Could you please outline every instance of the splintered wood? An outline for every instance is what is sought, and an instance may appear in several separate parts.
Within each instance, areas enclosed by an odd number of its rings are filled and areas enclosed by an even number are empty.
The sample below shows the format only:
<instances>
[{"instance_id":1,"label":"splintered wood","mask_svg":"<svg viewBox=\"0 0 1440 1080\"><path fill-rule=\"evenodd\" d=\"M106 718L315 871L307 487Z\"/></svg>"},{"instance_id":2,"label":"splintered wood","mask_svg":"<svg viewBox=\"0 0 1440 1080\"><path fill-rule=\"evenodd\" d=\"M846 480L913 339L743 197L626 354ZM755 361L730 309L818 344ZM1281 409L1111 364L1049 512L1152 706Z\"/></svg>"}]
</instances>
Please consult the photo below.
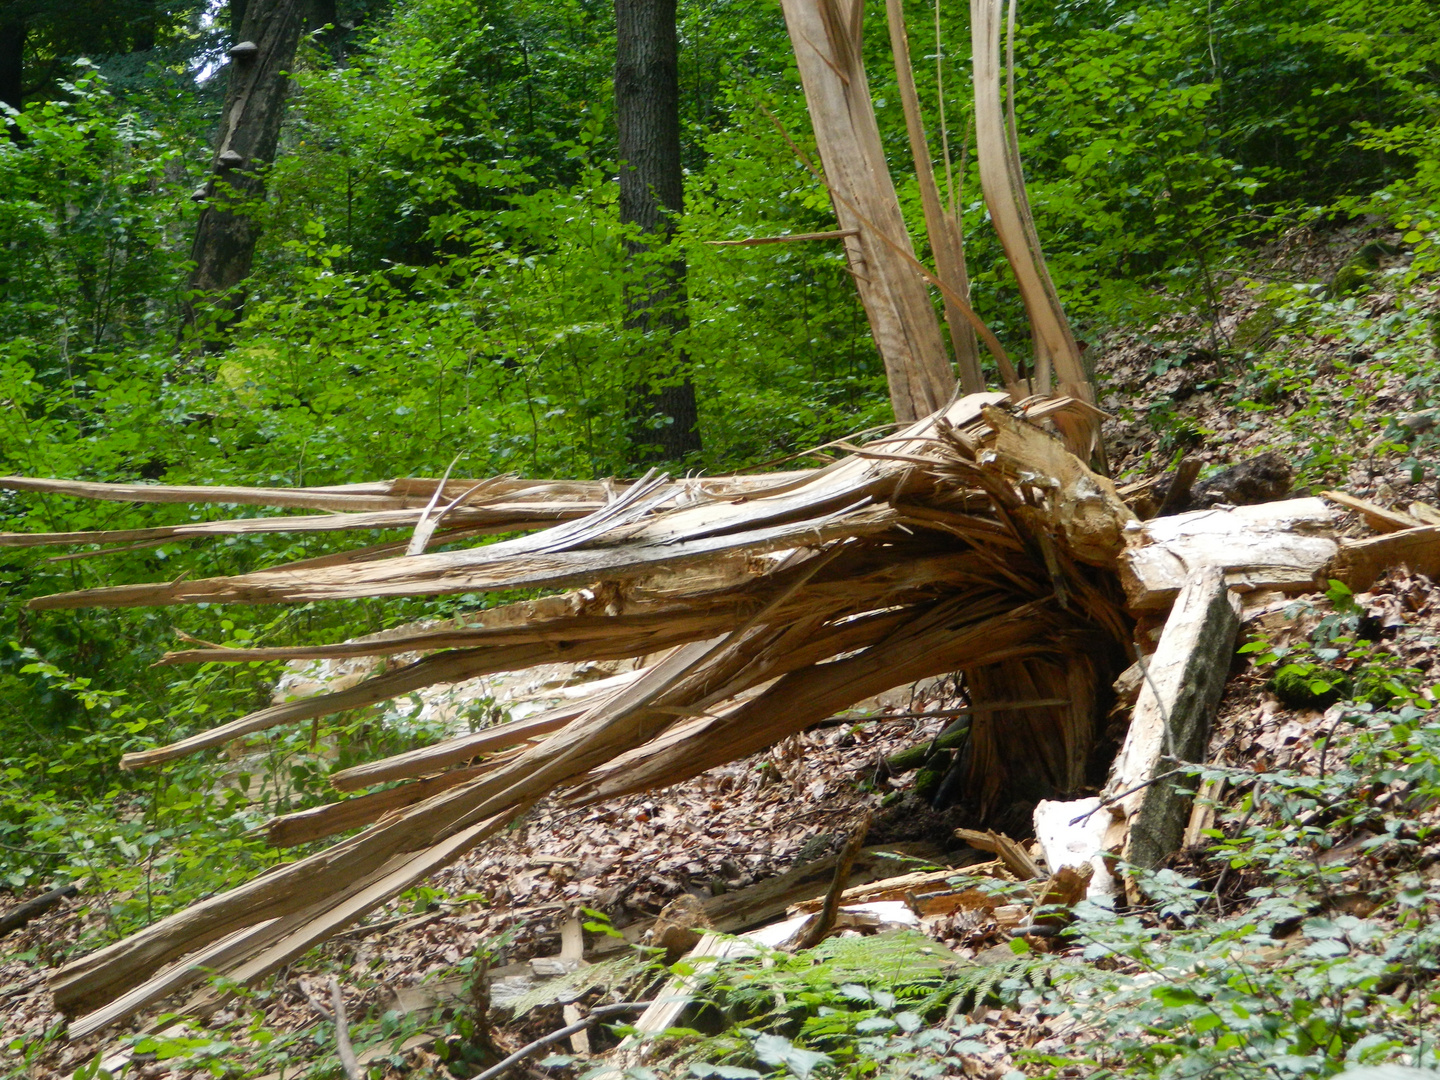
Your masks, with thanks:
<instances>
[{"instance_id":1,"label":"splintered wood","mask_svg":"<svg viewBox=\"0 0 1440 1080\"><path fill-rule=\"evenodd\" d=\"M1177 793L1194 783L1189 777L1168 774L1189 763L1203 763L1209 729L1226 682L1240 624L1240 599L1226 584L1224 571L1212 566L1197 573L1180 593L1154 654L1143 662L1144 679L1129 729L1104 796L1114 800L1108 809L1114 819L1114 834L1107 837L1107 846L1118 844L1123 862L1154 869L1179 846L1189 814L1189 799Z\"/></svg>"},{"instance_id":2,"label":"splintered wood","mask_svg":"<svg viewBox=\"0 0 1440 1080\"><path fill-rule=\"evenodd\" d=\"M971 744L944 782L979 824L1040 795L1064 800L1084 784L1109 683L1135 659L1132 614L1158 618L1181 596L1154 657L1107 804L1086 803L1124 829L1113 853L1152 865L1183 824L1156 773L1168 761L1194 761L1233 645L1237 590L1310 590L1334 562L1348 581L1367 580L1386 560L1440 567L1440 513L1417 503L1407 514L1347 502L1392 535L1339 546L1331 510L1315 498L1138 521L1104 476L1099 409L1041 251L1003 98L1000 0L973 0L977 152L984 194L1030 318L1037 365L1026 381L970 307L959 227L931 175L920 183L936 274L918 262L895 192L864 73L859 0L782 0L839 229L809 237L841 239L886 370L896 417L910 426L818 471L676 480L655 473L630 482L416 479L315 488L175 487L2 477L0 489L73 498L276 507L319 512L111 531L0 535L0 546L64 545L85 557L188 538L406 528L408 536L239 575L87 589L31 600L33 609L277 603L526 591L549 594L423 630L307 647L223 648L192 640L165 663L414 655L418 657L341 689L274 705L123 760L131 770L253 741L265 732L444 684L556 661L635 661L634 669L545 714L496 725L334 773L333 788L356 795L271 821L268 838L281 847L352 834L64 966L50 980L72 1038L95 1032L176 994L175 1013L200 1015L225 1001L224 985L253 984L505 828L547 797L578 804L676 783L768 747L877 693L925 678L960 671L971 698ZM1067 905L1109 876L1092 824L1073 835L1062 805L1055 813L1049 880L1021 847L987 832L974 833L1045 900ZM889 5L893 44L916 169L932 169L917 106L900 4ZM969 394L959 398L929 287L942 296ZM798 901L793 880L748 895L744 918ZM985 393L971 330L988 349L1008 393ZM874 878L861 852L855 880Z\"/></svg>"},{"instance_id":3,"label":"splintered wood","mask_svg":"<svg viewBox=\"0 0 1440 1080\"><path fill-rule=\"evenodd\" d=\"M522 502L529 521L553 524L515 539L407 557L404 544L364 561L287 564L238 576L96 589L36 600L34 608L272 602L584 585L580 591L499 607L430 631L306 649L225 649L192 641L172 662L241 662L262 657L420 653L419 659L340 690L270 707L124 761L136 769L253 738L267 730L467 677L555 661L647 656L641 668L552 713L488 728L336 774L337 789L403 782L272 822L276 844L304 843L360 827L362 831L67 965L53 979L57 1003L76 1019L71 1033L92 1031L197 983L205 969L246 983L259 979L480 842L553 793L575 804L677 782L752 753L885 689L949 671L1014 672L1029 688L995 697L1058 703L991 714L964 789L982 818L1012 775L1057 793L1072 792L1095 742L1095 696L1124 664L1129 625L1112 571L1130 515L1110 486L1037 426L999 407L1006 394L968 396L825 469L775 478L670 481L658 476L618 485L522 485L514 481L407 481L303 493L311 501L356 498L356 527L367 528L377 500L402 500L484 514ZM125 487L122 497L172 501L168 488ZM13 488L63 490L60 482L0 481ZM117 494L92 486L62 486L71 496ZM203 990L181 1009L205 1008L215 996ZM1069 406L1046 401L1042 413L1053 418ZM191 488L184 496L207 502L213 493ZM51 542L92 543L65 533Z\"/></svg>"}]
</instances>

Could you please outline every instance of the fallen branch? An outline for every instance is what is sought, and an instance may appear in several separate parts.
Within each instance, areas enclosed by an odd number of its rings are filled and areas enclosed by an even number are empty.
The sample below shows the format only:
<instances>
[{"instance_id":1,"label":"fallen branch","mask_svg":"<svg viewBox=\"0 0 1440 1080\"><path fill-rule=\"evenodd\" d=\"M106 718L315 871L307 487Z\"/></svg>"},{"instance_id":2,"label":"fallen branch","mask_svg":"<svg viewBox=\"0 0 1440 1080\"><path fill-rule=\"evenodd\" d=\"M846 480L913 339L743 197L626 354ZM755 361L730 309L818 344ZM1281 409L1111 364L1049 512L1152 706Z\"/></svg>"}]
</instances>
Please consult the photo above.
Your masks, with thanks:
<instances>
[{"instance_id":1,"label":"fallen branch","mask_svg":"<svg viewBox=\"0 0 1440 1080\"><path fill-rule=\"evenodd\" d=\"M826 894L820 911L794 944L794 952L815 947L827 936L834 925L841 896L845 889L853 866L870 828L872 816L870 810L864 810L840 852L832 882Z\"/></svg>"},{"instance_id":2,"label":"fallen branch","mask_svg":"<svg viewBox=\"0 0 1440 1080\"><path fill-rule=\"evenodd\" d=\"M63 899L77 895L78 889L74 883L52 889L30 900L15 906L0 916L0 938L16 930L22 928L32 920L48 911Z\"/></svg>"},{"instance_id":3,"label":"fallen branch","mask_svg":"<svg viewBox=\"0 0 1440 1080\"><path fill-rule=\"evenodd\" d=\"M343 997L338 979L332 975L329 981L329 985L333 1007L337 1054L348 1080L364 1080L364 1075L357 1060L350 1038Z\"/></svg>"},{"instance_id":4,"label":"fallen branch","mask_svg":"<svg viewBox=\"0 0 1440 1080\"><path fill-rule=\"evenodd\" d=\"M530 1055L552 1044L562 1041L607 1017L650 1007L654 1002L627 1002L595 1007L586 1018L541 1037L522 1047L495 1065L476 1076L474 1080L495 1080Z\"/></svg>"},{"instance_id":5,"label":"fallen branch","mask_svg":"<svg viewBox=\"0 0 1440 1080\"><path fill-rule=\"evenodd\" d=\"M1179 785L1178 774L1189 770L1179 766L1163 771L1161 764L1203 760L1210 724L1224 689L1240 624L1240 599L1227 585L1224 571L1214 565L1197 573L1182 591L1166 623L1158 645L1145 667L1145 678L1124 743L1115 763L1102 802L1110 802L1113 819L1103 846L1129 864L1154 870L1180 845L1189 813L1189 793ZM1126 889L1132 900L1139 898L1133 881L1127 879Z\"/></svg>"}]
</instances>

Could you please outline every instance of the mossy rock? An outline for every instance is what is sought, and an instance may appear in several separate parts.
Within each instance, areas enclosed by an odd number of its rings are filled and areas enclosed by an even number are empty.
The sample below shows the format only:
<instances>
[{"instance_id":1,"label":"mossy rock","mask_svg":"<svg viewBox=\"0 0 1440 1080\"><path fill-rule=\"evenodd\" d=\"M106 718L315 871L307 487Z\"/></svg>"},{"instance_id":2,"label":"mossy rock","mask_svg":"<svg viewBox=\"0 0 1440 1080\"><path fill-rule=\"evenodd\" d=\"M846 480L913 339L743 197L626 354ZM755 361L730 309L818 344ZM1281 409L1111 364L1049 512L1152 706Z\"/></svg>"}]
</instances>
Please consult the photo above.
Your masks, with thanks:
<instances>
[{"instance_id":1,"label":"mossy rock","mask_svg":"<svg viewBox=\"0 0 1440 1080\"><path fill-rule=\"evenodd\" d=\"M1274 303L1266 303L1238 323L1231 337L1231 346L1241 352L1261 352L1273 341L1281 324Z\"/></svg>"},{"instance_id":2,"label":"mossy rock","mask_svg":"<svg viewBox=\"0 0 1440 1080\"><path fill-rule=\"evenodd\" d=\"M1352 682L1345 673L1313 663L1286 664L1277 671L1265 685L1288 709L1324 709L1350 695Z\"/></svg>"},{"instance_id":3,"label":"mossy rock","mask_svg":"<svg viewBox=\"0 0 1440 1080\"><path fill-rule=\"evenodd\" d=\"M1350 296L1363 292L1374 272L1374 268L1356 260L1341 266L1327 288L1327 294L1334 298Z\"/></svg>"},{"instance_id":4,"label":"mossy rock","mask_svg":"<svg viewBox=\"0 0 1440 1080\"><path fill-rule=\"evenodd\" d=\"M1327 288L1327 295L1333 298L1354 295L1365 290L1374 274L1380 267L1380 258L1397 254L1399 249L1382 241L1373 241L1359 248L1339 269Z\"/></svg>"},{"instance_id":5,"label":"mossy rock","mask_svg":"<svg viewBox=\"0 0 1440 1080\"><path fill-rule=\"evenodd\" d=\"M914 785L915 796L928 803L933 798L949 769L948 755L945 755L939 763L940 767L928 767L920 769L916 774Z\"/></svg>"}]
</instances>

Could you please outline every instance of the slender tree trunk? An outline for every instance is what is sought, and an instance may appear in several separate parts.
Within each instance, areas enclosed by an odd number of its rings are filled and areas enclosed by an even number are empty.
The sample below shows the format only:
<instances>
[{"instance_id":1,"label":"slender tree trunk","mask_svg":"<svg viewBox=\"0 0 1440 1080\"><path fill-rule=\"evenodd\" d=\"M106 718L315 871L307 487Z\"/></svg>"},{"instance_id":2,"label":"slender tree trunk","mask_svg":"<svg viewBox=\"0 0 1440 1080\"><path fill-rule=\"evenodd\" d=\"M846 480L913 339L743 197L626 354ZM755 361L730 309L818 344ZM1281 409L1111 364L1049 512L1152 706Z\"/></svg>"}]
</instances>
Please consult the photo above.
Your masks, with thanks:
<instances>
[{"instance_id":1,"label":"slender tree trunk","mask_svg":"<svg viewBox=\"0 0 1440 1080\"><path fill-rule=\"evenodd\" d=\"M301 0L248 0L236 38L241 51L231 60L228 89L209 177L200 197L204 202L192 250L193 269L184 310L185 325L194 328L203 312L214 313L215 325L200 328L210 342L218 340L224 324L237 316L245 300L241 283L249 274L259 230L250 210L264 195L264 169L275 158L287 89L286 73L292 65L308 6ZM245 50L246 43L256 45L256 50Z\"/></svg>"},{"instance_id":2,"label":"slender tree trunk","mask_svg":"<svg viewBox=\"0 0 1440 1080\"><path fill-rule=\"evenodd\" d=\"M330 30L318 33L317 37L319 42L335 62L343 64L344 52L345 31L339 24L337 0L307 0L306 29L307 33L315 33L330 25Z\"/></svg>"},{"instance_id":3,"label":"slender tree trunk","mask_svg":"<svg viewBox=\"0 0 1440 1080\"><path fill-rule=\"evenodd\" d=\"M683 181L681 168L676 0L615 0L617 56L614 80L619 141L620 219L658 242L670 241L683 208ZM627 301L627 328L642 330L654 345L647 351L652 377L631 389L631 440L643 460L675 460L700 449L695 390L688 373L688 357L669 340L686 328L686 261L678 256L638 274ZM650 246L643 239L629 242L632 261L642 265Z\"/></svg>"}]
</instances>

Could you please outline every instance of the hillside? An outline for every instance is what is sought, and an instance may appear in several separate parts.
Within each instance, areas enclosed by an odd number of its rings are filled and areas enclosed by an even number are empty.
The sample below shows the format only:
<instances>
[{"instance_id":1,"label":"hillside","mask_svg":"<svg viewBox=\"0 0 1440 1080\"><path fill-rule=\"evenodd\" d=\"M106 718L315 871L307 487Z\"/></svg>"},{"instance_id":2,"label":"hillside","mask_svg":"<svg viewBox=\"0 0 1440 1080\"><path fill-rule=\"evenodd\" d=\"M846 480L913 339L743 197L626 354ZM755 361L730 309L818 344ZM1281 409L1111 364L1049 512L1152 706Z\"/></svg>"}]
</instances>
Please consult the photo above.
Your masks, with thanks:
<instances>
[{"instance_id":1,"label":"hillside","mask_svg":"<svg viewBox=\"0 0 1440 1080\"><path fill-rule=\"evenodd\" d=\"M0 0L0 1047L5 1078L865 1080L872 1077L1323 1078L1380 1065L1366 1080L1440 1076L1440 271L1440 33L1428 0L1112 0L1089 4L827 0Z\"/></svg>"},{"instance_id":2,"label":"hillside","mask_svg":"<svg viewBox=\"0 0 1440 1080\"><path fill-rule=\"evenodd\" d=\"M909 1074L1009 1075L1189 1074L1222 1063L1227 1075L1328 1075L1344 1061L1422 1060L1436 1008L1426 988L1436 962L1438 730L1426 720L1440 676L1440 587L1400 571L1361 596L1335 591L1255 606L1214 728L1203 778L1221 782L1213 828L1151 881L1151 901L1117 915L1083 903L1066 934L1013 939L992 917L927 916L920 927L958 966L909 979L884 958L828 974L837 958L726 972L714 989L726 1018L705 1040L672 1042L647 1068L733 1077L771 1058L801 1077L823 1059ZM632 934L677 896L733 893L836 848L857 808L874 807L871 846L929 843L927 860L964 852L950 834L964 814L930 812L910 791L916 775L878 770L877 761L938 732L944 720L884 719L954 708L940 685L914 700L794 738L774 751L672 788L580 810L545 809L283 974L270 989L211 1017L208 1027L137 1044L136 1075L291 1075L304 1068L334 1068L332 1027L315 1013L330 973L340 977L355 1045L380 1052L373 1075L475 1076L489 1040L506 1049L564 1023L553 1005L511 1020L503 1006L483 1014L459 986L489 966L522 973L529 958L555 955L571 910L587 909L589 948L605 943L604 923ZM1435 496L1436 431L1422 422L1431 402L1440 291L1427 279L1408 282L1403 258L1382 266L1350 296L1325 295L1325 277L1384 233L1348 231L1272 256L1228 289L1214 324L1176 318L1091 345L1116 415L1107 430L1122 478L1147 477L1182 451L1202 457L1209 471L1265 451L1294 466L1297 492L1330 484L1398 508ZM70 943L105 934L106 910L136 901L82 884L81 893L7 939L5 1034L29 1077L65 1076L115 1039L60 1042L38 973ZM582 1004L640 994L651 977L602 966ZM591 1037L595 1053L614 1040L599 1029ZM562 1068L585 1073L584 1056Z\"/></svg>"}]
</instances>

